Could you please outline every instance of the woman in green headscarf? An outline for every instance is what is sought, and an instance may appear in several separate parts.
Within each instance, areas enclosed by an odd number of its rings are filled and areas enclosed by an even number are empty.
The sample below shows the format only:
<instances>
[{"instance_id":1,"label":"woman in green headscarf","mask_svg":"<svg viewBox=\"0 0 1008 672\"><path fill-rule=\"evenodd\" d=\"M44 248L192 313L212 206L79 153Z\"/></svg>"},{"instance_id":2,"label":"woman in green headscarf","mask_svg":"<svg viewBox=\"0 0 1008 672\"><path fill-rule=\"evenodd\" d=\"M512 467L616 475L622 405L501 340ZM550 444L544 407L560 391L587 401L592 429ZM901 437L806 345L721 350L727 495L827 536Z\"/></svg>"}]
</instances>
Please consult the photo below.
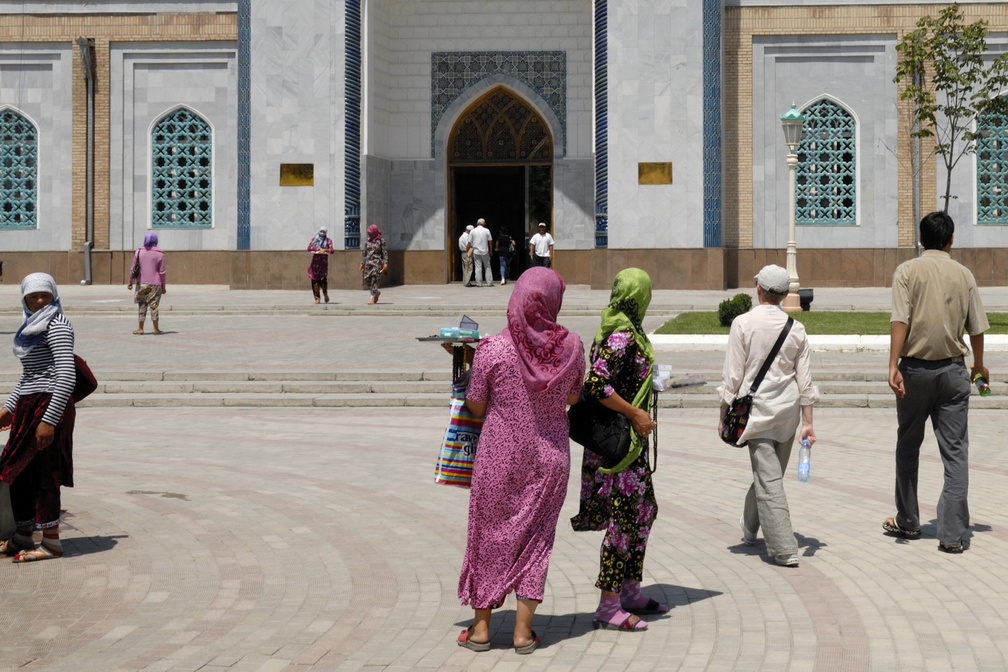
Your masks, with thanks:
<instances>
[{"instance_id":1,"label":"woman in green headscarf","mask_svg":"<svg viewBox=\"0 0 1008 672\"><path fill-rule=\"evenodd\" d=\"M648 626L637 614L667 612L669 607L645 595L640 590L647 539L658 510L647 458L647 437L656 426L651 416L653 348L641 324L651 299L652 287L650 277L641 269L629 267L615 276L609 304L602 312L602 320L592 347L583 394L626 416L633 427L631 447L627 458L613 468L604 468L598 456L588 451L583 452L580 509L571 522L575 531L605 531L601 552L599 577L595 585L601 589L601 599L595 614L594 627L628 631L642 631Z\"/></svg>"}]
</instances>

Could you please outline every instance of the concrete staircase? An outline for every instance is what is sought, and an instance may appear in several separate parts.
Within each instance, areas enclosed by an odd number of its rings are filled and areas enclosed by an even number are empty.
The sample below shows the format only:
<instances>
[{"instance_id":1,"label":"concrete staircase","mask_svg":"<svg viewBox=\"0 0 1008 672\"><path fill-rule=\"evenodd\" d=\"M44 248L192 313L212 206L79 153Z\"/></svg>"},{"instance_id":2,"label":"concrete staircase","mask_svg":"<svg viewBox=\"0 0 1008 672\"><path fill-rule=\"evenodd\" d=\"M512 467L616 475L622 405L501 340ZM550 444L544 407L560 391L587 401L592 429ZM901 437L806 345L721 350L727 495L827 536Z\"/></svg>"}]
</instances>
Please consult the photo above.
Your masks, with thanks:
<instances>
[{"instance_id":1,"label":"concrete staircase","mask_svg":"<svg viewBox=\"0 0 1008 672\"><path fill-rule=\"evenodd\" d=\"M289 371L285 372L183 371L159 372L103 371L98 390L81 403L79 407L191 407L200 406L263 407L390 407L401 406L446 408L450 390L449 375L444 371L361 371L330 372ZM816 372L816 379L822 398L817 408L890 408L896 404L882 372ZM721 371L701 371L708 381L705 385L669 390L658 395L661 408L716 408L719 402L715 392ZM991 397L981 397L974 391L970 404L975 408L1008 408L1008 382L994 378ZM0 374L0 394L5 398L16 381L15 374Z\"/></svg>"}]
</instances>

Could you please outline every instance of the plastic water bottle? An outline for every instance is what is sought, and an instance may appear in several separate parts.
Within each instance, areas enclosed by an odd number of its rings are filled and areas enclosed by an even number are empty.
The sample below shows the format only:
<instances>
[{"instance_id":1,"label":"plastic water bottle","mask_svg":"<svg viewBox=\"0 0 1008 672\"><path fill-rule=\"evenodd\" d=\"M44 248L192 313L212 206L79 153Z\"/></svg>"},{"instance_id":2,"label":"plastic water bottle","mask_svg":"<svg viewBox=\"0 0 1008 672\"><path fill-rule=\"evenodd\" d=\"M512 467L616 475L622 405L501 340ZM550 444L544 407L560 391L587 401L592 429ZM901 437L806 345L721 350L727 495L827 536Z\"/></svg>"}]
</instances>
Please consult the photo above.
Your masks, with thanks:
<instances>
[{"instance_id":1,"label":"plastic water bottle","mask_svg":"<svg viewBox=\"0 0 1008 672\"><path fill-rule=\"evenodd\" d=\"M810 446L807 439L802 439L798 463L798 480L802 482L808 482L810 478Z\"/></svg>"},{"instance_id":2,"label":"plastic water bottle","mask_svg":"<svg viewBox=\"0 0 1008 672\"><path fill-rule=\"evenodd\" d=\"M983 373L978 371L972 376L972 381L976 386L981 397L982 396L989 396L991 392L989 384L987 380L983 375Z\"/></svg>"}]
</instances>

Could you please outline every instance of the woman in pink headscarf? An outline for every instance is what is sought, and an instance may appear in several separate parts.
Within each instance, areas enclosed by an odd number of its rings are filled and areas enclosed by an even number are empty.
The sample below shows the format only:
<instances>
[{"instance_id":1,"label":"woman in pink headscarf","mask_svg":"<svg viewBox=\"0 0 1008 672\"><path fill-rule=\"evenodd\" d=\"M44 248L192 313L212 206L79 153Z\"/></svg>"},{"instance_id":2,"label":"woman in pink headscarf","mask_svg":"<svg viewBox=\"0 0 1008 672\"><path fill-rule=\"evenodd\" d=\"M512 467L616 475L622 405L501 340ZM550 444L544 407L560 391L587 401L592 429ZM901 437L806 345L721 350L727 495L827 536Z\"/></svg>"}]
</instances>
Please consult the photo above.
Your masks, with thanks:
<instances>
[{"instance_id":1,"label":"woman in pink headscarf","mask_svg":"<svg viewBox=\"0 0 1008 672\"><path fill-rule=\"evenodd\" d=\"M364 281L368 285L371 296L368 304L376 304L381 293L378 287L381 274L386 272L388 268L388 256L387 247L379 227L373 224L367 227L368 240L362 251L362 259L359 267L363 271Z\"/></svg>"},{"instance_id":2,"label":"woman in pink headscarf","mask_svg":"<svg viewBox=\"0 0 1008 672\"><path fill-rule=\"evenodd\" d=\"M570 463L567 406L578 400L586 364L581 338L556 323L565 286L558 272L537 266L520 275L506 309L508 325L502 332L481 341L475 353L467 394L467 406L475 415L486 416L477 449L470 498L467 546L459 583L459 598L474 609L474 624L459 635L458 644L473 651L488 651L491 609L501 604L507 594L515 592L517 599L513 644L520 655L533 652L540 642L531 627L533 613L543 597L558 517L566 493Z\"/></svg>"}]
</instances>

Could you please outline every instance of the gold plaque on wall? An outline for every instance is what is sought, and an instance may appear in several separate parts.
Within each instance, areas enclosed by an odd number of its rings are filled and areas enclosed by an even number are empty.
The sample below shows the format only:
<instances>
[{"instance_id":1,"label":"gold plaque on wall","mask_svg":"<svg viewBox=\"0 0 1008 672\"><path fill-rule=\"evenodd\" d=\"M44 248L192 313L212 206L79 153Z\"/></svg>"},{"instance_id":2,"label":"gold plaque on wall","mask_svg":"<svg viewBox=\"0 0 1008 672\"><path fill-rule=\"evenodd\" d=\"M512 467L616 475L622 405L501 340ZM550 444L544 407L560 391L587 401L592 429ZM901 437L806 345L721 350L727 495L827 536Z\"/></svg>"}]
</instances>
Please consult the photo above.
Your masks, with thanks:
<instances>
[{"instance_id":1,"label":"gold plaque on wall","mask_svg":"<svg viewBox=\"0 0 1008 672\"><path fill-rule=\"evenodd\" d=\"M649 185L672 184L672 166L671 162L642 162L638 164L638 183L642 185Z\"/></svg>"},{"instance_id":2,"label":"gold plaque on wall","mask_svg":"<svg viewBox=\"0 0 1008 672\"><path fill-rule=\"evenodd\" d=\"M314 164L309 163L305 164L285 163L280 163L280 186L314 186Z\"/></svg>"}]
</instances>

